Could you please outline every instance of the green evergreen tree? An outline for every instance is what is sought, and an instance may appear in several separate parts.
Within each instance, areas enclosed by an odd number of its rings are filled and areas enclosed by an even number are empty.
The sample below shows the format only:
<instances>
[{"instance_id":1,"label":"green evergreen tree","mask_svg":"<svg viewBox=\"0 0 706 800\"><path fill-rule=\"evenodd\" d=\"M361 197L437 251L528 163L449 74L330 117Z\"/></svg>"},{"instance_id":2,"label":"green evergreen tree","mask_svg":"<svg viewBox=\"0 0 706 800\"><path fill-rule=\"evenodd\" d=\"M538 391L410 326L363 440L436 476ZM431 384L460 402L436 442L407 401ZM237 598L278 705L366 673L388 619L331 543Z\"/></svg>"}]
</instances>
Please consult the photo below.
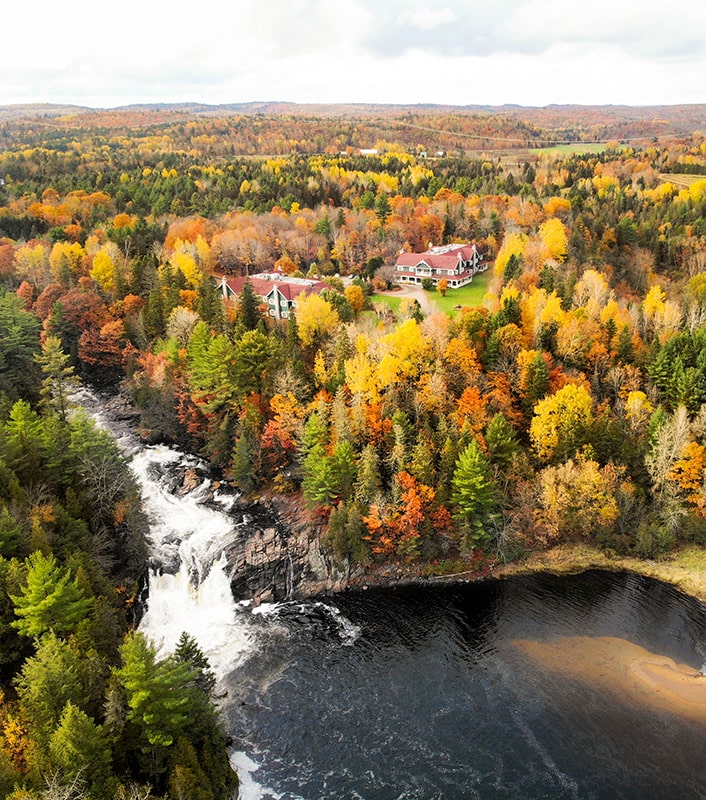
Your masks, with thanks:
<instances>
[{"instance_id":1,"label":"green evergreen tree","mask_svg":"<svg viewBox=\"0 0 706 800\"><path fill-rule=\"evenodd\" d=\"M630 364L634 363L635 355L635 351L632 334L628 325L623 325L620 330L617 346L616 354L617 358L621 363Z\"/></svg>"},{"instance_id":2,"label":"green evergreen tree","mask_svg":"<svg viewBox=\"0 0 706 800\"><path fill-rule=\"evenodd\" d=\"M261 315L259 309L259 302L255 294L250 280L246 277L239 300L238 313L238 319L241 325L248 331L254 331L257 327L261 319Z\"/></svg>"},{"instance_id":3,"label":"green evergreen tree","mask_svg":"<svg viewBox=\"0 0 706 800\"><path fill-rule=\"evenodd\" d=\"M497 507L497 487L491 475L490 466L475 437L459 456L452 481L453 490L451 500L455 508L455 517L463 524L462 541L464 548L469 550L476 546L485 542L490 537L493 514Z\"/></svg>"},{"instance_id":4,"label":"green evergreen tree","mask_svg":"<svg viewBox=\"0 0 706 800\"><path fill-rule=\"evenodd\" d=\"M56 635L50 633L39 640L35 654L26 660L15 682L17 693L23 710L30 723L33 734L41 745L47 745L51 734L59 724L62 714L67 703L72 703L77 707L82 707L84 700L83 668L81 654L73 642L60 640Z\"/></svg>"},{"instance_id":5,"label":"green evergreen tree","mask_svg":"<svg viewBox=\"0 0 706 800\"><path fill-rule=\"evenodd\" d=\"M49 740L49 752L53 763L60 771L62 783L70 784L80 776L89 785L89 795L99 800L105 797L108 790L107 784L112 773L111 766L111 753L107 736L102 727L98 725L79 708L69 700L64 707L59 724Z\"/></svg>"},{"instance_id":6,"label":"green evergreen tree","mask_svg":"<svg viewBox=\"0 0 706 800\"><path fill-rule=\"evenodd\" d=\"M141 633L130 633L120 648L122 666L114 670L125 692L128 709L127 719L136 724L143 737L142 750L149 753L159 749L168 747L187 729L194 705L194 699L188 688L191 679L190 666L173 658L158 660L154 649Z\"/></svg>"},{"instance_id":7,"label":"green evergreen tree","mask_svg":"<svg viewBox=\"0 0 706 800\"><path fill-rule=\"evenodd\" d=\"M258 330L247 330L235 345L235 354L232 372L234 382L238 393L242 397L254 392L261 394L269 382L277 362L274 344L269 337Z\"/></svg>"},{"instance_id":8,"label":"green evergreen tree","mask_svg":"<svg viewBox=\"0 0 706 800\"><path fill-rule=\"evenodd\" d=\"M39 369L33 361L40 348L41 321L33 314L24 310L22 300L12 293L0 296L0 392L4 393L12 400L23 398L33 400L37 397L40 381Z\"/></svg>"},{"instance_id":9,"label":"green evergreen tree","mask_svg":"<svg viewBox=\"0 0 706 800\"><path fill-rule=\"evenodd\" d=\"M70 363L70 357L62 350L60 338L53 336L46 336L42 346L42 352L35 357L35 361L40 365L44 378L42 385L41 394L45 400L58 414L61 420L65 422L68 406L68 396L72 390L79 386L80 382L74 373L74 368Z\"/></svg>"},{"instance_id":10,"label":"green evergreen tree","mask_svg":"<svg viewBox=\"0 0 706 800\"><path fill-rule=\"evenodd\" d=\"M523 400L526 411L530 412L538 401L545 397L548 391L550 378L547 364L541 353L537 353L527 367L527 371L526 386Z\"/></svg>"},{"instance_id":11,"label":"green evergreen tree","mask_svg":"<svg viewBox=\"0 0 706 800\"><path fill-rule=\"evenodd\" d=\"M209 775L202 769L196 751L188 739L181 737L178 742L174 753L171 758L171 766L168 783L170 798L189 800L215 800L214 794Z\"/></svg>"},{"instance_id":12,"label":"green evergreen tree","mask_svg":"<svg viewBox=\"0 0 706 800\"><path fill-rule=\"evenodd\" d=\"M503 414L498 412L493 418L487 427L485 436L491 462L501 467L505 467L510 463L512 456L521 450L514 431Z\"/></svg>"},{"instance_id":13,"label":"green evergreen tree","mask_svg":"<svg viewBox=\"0 0 706 800\"><path fill-rule=\"evenodd\" d=\"M356 466L355 453L352 444L348 441L338 441L333 449L332 456L332 462L333 478L335 482L337 496L345 501L351 497L356 477Z\"/></svg>"},{"instance_id":14,"label":"green evergreen tree","mask_svg":"<svg viewBox=\"0 0 706 800\"><path fill-rule=\"evenodd\" d=\"M5 461L8 466L15 474L22 485L29 486L40 482L42 478L42 469L46 451L44 444L42 419L25 400L18 400L11 408L9 418L4 427L4 441L0 441Z\"/></svg>"},{"instance_id":15,"label":"green evergreen tree","mask_svg":"<svg viewBox=\"0 0 706 800\"><path fill-rule=\"evenodd\" d=\"M45 555L38 550L27 558L27 578L20 594L11 596L18 620L13 624L22 636L35 637L51 631L58 635L70 634L88 614L92 604L92 598L85 596L76 579L71 576L70 570L61 568L57 563L53 555Z\"/></svg>"},{"instance_id":16,"label":"green evergreen tree","mask_svg":"<svg viewBox=\"0 0 706 800\"><path fill-rule=\"evenodd\" d=\"M210 696L215 688L216 678L205 655L194 638L186 632L182 632L174 653L175 659L188 665L193 675L193 682L206 696Z\"/></svg>"},{"instance_id":17,"label":"green evergreen tree","mask_svg":"<svg viewBox=\"0 0 706 800\"><path fill-rule=\"evenodd\" d=\"M369 546L365 538L369 532L362 519L362 509L358 503L354 502L349 504L341 503L332 510L329 519L329 525L323 540L324 545L332 550L337 560L341 562L353 562L363 564L368 563L370 558Z\"/></svg>"},{"instance_id":18,"label":"green evergreen tree","mask_svg":"<svg viewBox=\"0 0 706 800\"><path fill-rule=\"evenodd\" d=\"M308 451L303 463L302 487L307 504L312 507L322 506L329 507L337 497L338 482L336 472L336 466L333 459L326 454L325 448L321 445L316 445Z\"/></svg>"},{"instance_id":19,"label":"green evergreen tree","mask_svg":"<svg viewBox=\"0 0 706 800\"><path fill-rule=\"evenodd\" d=\"M232 456L232 461L230 470L233 481L243 492L250 492L256 487L261 478L260 415L253 406L249 406L247 411L239 425Z\"/></svg>"},{"instance_id":20,"label":"green evergreen tree","mask_svg":"<svg viewBox=\"0 0 706 800\"><path fill-rule=\"evenodd\" d=\"M223 309L223 303L221 293L213 280L206 278L200 282L197 290L198 296L196 310L202 320L216 330L224 331L225 319Z\"/></svg>"}]
</instances>

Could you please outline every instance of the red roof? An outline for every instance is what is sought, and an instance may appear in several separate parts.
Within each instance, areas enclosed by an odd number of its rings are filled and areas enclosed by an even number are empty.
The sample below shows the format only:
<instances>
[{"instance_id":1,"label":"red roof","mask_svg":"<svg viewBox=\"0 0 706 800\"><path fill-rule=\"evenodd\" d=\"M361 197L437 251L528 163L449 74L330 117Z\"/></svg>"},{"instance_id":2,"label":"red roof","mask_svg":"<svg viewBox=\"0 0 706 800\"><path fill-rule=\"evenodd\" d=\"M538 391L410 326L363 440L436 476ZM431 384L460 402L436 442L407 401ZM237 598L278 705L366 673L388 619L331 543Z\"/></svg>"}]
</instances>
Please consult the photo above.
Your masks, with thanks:
<instances>
[{"instance_id":1,"label":"red roof","mask_svg":"<svg viewBox=\"0 0 706 800\"><path fill-rule=\"evenodd\" d=\"M327 287L322 281L308 281L300 279L296 282L287 280L281 277L271 278L264 278L256 276L246 277L240 276L238 277L225 277L225 282L234 294L240 295L246 280L249 280L255 294L263 298L267 297L276 287L287 300L292 301L302 293L313 294L318 294Z\"/></svg>"},{"instance_id":2,"label":"red roof","mask_svg":"<svg viewBox=\"0 0 706 800\"><path fill-rule=\"evenodd\" d=\"M455 268L459 260L470 261L476 252L480 255L475 244L459 245L446 248L434 249L420 253L400 253L396 262L397 266L415 267L422 262L426 263L430 268L447 270Z\"/></svg>"}]
</instances>

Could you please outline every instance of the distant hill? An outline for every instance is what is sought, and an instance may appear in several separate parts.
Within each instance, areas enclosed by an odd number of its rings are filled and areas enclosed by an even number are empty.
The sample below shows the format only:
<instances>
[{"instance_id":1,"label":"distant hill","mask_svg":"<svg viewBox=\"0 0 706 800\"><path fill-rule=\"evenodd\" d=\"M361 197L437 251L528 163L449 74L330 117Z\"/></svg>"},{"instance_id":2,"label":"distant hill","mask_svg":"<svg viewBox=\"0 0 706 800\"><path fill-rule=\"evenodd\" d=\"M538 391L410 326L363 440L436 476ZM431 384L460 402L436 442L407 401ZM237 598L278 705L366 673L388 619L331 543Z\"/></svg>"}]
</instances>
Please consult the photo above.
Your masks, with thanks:
<instances>
[{"instance_id":1,"label":"distant hill","mask_svg":"<svg viewBox=\"0 0 706 800\"><path fill-rule=\"evenodd\" d=\"M20 104L0 106L0 121L30 119L40 117L48 117L53 118L68 115L73 115L89 113L96 110L86 107L73 105L42 103L34 104Z\"/></svg>"},{"instance_id":2,"label":"distant hill","mask_svg":"<svg viewBox=\"0 0 706 800\"><path fill-rule=\"evenodd\" d=\"M201 133L229 142L232 155L290 152L289 140L296 140L295 152L305 152L370 147L379 141L395 142L405 147L449 153L539 147L561 143L622 141L643 144L651 140L677 138L706 129L706 104L662 106L617 106L551 105L543 107L421 104L304 104L274 101L214 105L194 102L134 104L107 109L58 104L32 104L0 106L0 124L6 129L6 144L37 145L50 130L54 141L63 129L67 137L81 130L101 131L105 137L118 130L153 132L160 128L185 147L193 146L190 137ZM189 133L183 126L191 122L200 130Z\"/></svg>"}]
</instances>

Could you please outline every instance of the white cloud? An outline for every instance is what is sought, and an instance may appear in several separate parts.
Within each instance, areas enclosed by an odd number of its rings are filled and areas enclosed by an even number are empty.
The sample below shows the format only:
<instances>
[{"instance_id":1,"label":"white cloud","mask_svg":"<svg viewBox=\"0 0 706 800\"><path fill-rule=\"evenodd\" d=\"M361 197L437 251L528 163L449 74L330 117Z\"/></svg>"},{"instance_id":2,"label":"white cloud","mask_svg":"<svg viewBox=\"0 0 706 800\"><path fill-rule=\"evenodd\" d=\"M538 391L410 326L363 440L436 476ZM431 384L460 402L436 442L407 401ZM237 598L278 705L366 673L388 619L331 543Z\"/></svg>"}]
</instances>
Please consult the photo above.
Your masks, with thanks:
<instances>
[{"instance_id":1,"label":"white cloud","mask_svg":"<svg viewBox=\"0 0 706 800\"><path fill-rule=\"evenodd\" d=\"M456 20L456 15L454 11L448 8L438 9L422 8L409 13L409 20L412 25L423 31L429 31L445 25Z\"/></svg>"},{"instance_id":2,"label":"white cloud","mask_svg":"<svg viewBox=\"0 0 706 800\"><path fill-rule=\"evenodd\" d=\"M704 101L706 4L675 0L667 7L652 0L458 0L236 0L229 4L208 0L184 11L138 0L125 0L110 9L109 16L97 15L93 0L76 0L70 8L41 0L30 31L25 8L14 2L2 10L4 31L28 31L24 36L5 35L0 50L0 103L41 101L106 106L137 102L288 100L303 102L361 102L481 104L610 103L644 104Z\"/></svg>"}]
</instances>

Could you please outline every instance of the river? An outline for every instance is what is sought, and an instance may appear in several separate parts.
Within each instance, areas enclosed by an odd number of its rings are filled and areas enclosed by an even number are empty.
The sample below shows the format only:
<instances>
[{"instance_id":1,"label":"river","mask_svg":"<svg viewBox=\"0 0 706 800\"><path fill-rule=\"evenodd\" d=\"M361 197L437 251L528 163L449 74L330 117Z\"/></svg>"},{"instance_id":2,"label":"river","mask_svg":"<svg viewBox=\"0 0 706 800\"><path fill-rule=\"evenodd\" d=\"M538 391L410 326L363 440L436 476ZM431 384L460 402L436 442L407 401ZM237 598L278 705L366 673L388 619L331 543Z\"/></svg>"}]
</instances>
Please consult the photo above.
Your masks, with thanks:
<instances>
[{"instance_id":1,"label":"river","mask_svg":"<svg viewBox=\"0 0 706 800\"><path fill-rule=\"evenodd\" d=\"M247 530L247 519L233 513L228 495L208 503L209 479L185 496L174 490L173 467L188 457L164 446L143 447L93 405L93 410L130 455L151 521L152 557L148 607L140 627L165 654L185 629L195 636L218 675L223 719L234 743L232 759L242 779L241 798L288 800L434 798L580 798L642 800L673 797L688 800L706 797L706 770L703 704L649 680L660 670L679 677L689 691L703 689L698 673L706 658L706 607L663 583L626 573L590 572L574 577L539 575L453 586L422 586L349 592L322 599L253 607L232 597L222 547Z\"/></svg>"}]
</instances>

